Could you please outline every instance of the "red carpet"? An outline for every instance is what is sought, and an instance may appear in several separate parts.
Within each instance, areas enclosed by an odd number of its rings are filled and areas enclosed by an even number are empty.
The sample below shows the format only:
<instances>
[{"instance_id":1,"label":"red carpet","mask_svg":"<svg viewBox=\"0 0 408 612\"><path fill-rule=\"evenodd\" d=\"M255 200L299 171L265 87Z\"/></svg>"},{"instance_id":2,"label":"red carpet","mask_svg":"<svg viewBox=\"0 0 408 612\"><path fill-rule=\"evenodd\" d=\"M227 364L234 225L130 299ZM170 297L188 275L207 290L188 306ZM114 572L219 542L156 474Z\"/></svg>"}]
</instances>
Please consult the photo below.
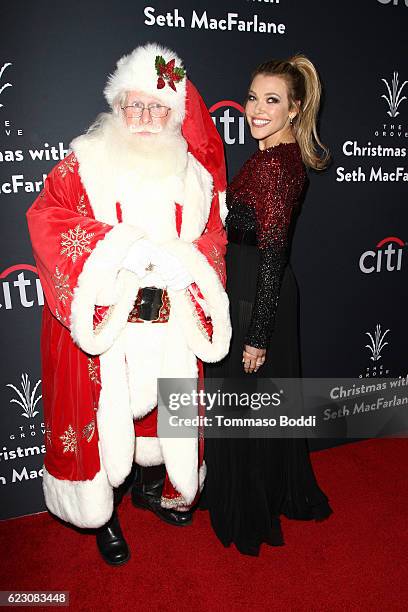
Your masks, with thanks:
<instances>
[{"instance_id":1,"label":"red carpet","mask_svg":"<svg viewBox=\"0 0 408 612\"><path fill-rule=\"evenodd\" d=\"M112 569L99 558L93 537L80 534L59 524L46 513L0 523L1 555L0 590L70 590L70 610L123 610L153 611L268 610L289 611L408 610L408 581L407 564L408 540L407 439L381 439L350 444L311 454L319 483L329 497L334 513L327 521L320 523L282 520L286 544L282 547L264 547L259 558L243 557L234 548L224 549L211 532L207 512L196 511L193 527L177 528L164 524L151 513L134 509L127 496L120 507L122 525L133 555L128 564Z\"/></svg>"}]
</instances>

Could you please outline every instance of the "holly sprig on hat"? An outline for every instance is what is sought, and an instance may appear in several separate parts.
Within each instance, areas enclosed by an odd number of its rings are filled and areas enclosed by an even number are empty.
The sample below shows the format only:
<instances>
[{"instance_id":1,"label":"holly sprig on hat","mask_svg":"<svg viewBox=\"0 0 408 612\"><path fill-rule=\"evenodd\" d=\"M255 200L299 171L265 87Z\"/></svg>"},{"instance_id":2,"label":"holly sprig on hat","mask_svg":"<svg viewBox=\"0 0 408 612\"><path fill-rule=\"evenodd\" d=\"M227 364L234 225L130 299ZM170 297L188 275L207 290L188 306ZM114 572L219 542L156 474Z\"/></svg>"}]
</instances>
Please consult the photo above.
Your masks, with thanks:
<instances>
[{"instance_id":1,"label":"holly sprig on hat","mask_svg":"<svg viewBox=\"0 0 408 612\"><path fill-rule=\"evenodd\" d=\"M155 59L155 66L158 77L157 84L157 89L163 89L167 83L174 91L177 91L175 84L179 82L184 78L186 73L185 69L181 67L175 66L175 58L171 59L167 64L163 56L158 55Z\"/></svg>"}]
</instances>

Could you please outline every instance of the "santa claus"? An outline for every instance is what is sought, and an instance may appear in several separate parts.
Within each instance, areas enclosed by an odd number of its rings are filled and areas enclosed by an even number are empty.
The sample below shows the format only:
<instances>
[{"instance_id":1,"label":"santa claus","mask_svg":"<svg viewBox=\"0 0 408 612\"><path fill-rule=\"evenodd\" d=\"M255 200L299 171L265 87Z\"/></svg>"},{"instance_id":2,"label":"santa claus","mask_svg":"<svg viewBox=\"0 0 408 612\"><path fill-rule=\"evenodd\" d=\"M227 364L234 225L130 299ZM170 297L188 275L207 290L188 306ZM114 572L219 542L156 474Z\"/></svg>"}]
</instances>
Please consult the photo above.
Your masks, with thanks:
<instances>
[{"instance_id":1,"label":"santa claus","mask_svg":"<svg viewBox=\"0 0 408 612\"><path fill-rule=\"evenodd\" d=\"M80 527L96 528L98 549L109 564L118 565L129 559L129 550L118 521L116 493L132 469L133 460L139 466L165 465L164 478L140 478L140 469L131 492L134 505L152 510L161 518L176 525L188 524L205 476L202 436L159 437L157 430L157 378L194 379L201 385L203 374L202 361L214 362L223 358L228 351L231 333L224 264L226 237L223 224L225 169L222 143L200 95L186 76L181 59L171 50L150 43L121 58L104 91L112 112L102 114L88 132L71 142L71 153L49 173L43 190L27 214L34 255L45 295L41 338L46 449L43 485L47 508L58 517Z\"/></svg>"}]
</instances>

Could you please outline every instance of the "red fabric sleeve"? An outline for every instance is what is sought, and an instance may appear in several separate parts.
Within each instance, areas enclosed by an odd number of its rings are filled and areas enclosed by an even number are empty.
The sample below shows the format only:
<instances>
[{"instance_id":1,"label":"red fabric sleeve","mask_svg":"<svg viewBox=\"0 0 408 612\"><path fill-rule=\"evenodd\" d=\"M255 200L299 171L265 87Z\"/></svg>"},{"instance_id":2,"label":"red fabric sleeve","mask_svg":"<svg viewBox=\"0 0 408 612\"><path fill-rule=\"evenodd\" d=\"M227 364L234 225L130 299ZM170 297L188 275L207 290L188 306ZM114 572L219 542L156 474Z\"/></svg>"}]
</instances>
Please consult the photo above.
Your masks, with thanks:
<instances>
[{"instance_id":1,"label":"red fabric sleeve","mask_svg":"<svg viewBox=\"0 0 408 612\"><path fill-rule=\"evenodd\" d=\"M99 240L103 239L113 226L95 220L89 201L78 174L78 163L73 152L52 169L45 182L45 187L26 214L34 256L47 303L54 316L65 326L69 328L71 305L73 292L85 262Z\"/></svg>"},{"instance_id":2,"label":"red fabric sleeve","mask_svg":"<svg viewBox=\"0 0 408 612\"><path fill-rule=\"evenodd\" d=\"M194 243L197 249L204 255L211 266L217 274L224 288L226 284L226 274L225 257L227 241L226 232L221 220L219 212L219 201L218 194L214 194L207 224L203 233ZM196 283L192 283L190 291L190 295L193 302L199 319L209 338L212 338L212 327L211 318L207 317L202 306L195 296L204 301L204 297Z\"/></svg>"},{"instance_id":3,"label":"red fabric sleeve","mask_svg":"<svg viewBox=\"0 0 408 612\"><path fill-rule=\"evenodd\" d=\"M217 273L224 288L226 284L226 276L225 257L227 241L227 237L226 232L221 220L220 215L219 200L217 192L213 197L210 213L204 232L194 243L197 247L205 256L210 264Z\"/></svg>"}]
</instances>

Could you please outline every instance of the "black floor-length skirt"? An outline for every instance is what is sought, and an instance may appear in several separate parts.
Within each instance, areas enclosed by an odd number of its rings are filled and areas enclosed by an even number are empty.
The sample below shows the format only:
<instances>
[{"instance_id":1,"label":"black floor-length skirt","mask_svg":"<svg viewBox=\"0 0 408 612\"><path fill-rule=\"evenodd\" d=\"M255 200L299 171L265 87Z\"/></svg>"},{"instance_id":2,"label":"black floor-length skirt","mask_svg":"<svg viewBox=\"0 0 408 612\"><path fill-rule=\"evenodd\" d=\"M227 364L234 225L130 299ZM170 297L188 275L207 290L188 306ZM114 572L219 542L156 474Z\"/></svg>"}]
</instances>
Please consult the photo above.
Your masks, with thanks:
<instances>
[{"instance_id":1,"label":"black floor-length skirt","mask_svg":"<svg viewBox=\"0 0 408 612\"><path fill-rule=\"evenodd\" d=\"M252 438L207 438L205 442L205 458L207 466L207 478L199 507L209 510L213 528L220 541L227 547L233 542L241 553L257 556L261 543L278 546L284 544L280 514L292 519L309 520L323 520L332 513L327 497L318 486L310 460L307 440L303 438ZM205 377L215 378L259 377L266 378L297 378L301 377L298 323L298 288L290 262L286 267L283 275L273 333L267 351L266 364L255 374L244 374L242 364L242 350L251 315L252 302L255 292L259 253L257 247L241 244L229 243L226 256L228 277L227 286L230 304L233 335L229 354L221 363L208 366Z\"/></svg>"}]
</instances>

